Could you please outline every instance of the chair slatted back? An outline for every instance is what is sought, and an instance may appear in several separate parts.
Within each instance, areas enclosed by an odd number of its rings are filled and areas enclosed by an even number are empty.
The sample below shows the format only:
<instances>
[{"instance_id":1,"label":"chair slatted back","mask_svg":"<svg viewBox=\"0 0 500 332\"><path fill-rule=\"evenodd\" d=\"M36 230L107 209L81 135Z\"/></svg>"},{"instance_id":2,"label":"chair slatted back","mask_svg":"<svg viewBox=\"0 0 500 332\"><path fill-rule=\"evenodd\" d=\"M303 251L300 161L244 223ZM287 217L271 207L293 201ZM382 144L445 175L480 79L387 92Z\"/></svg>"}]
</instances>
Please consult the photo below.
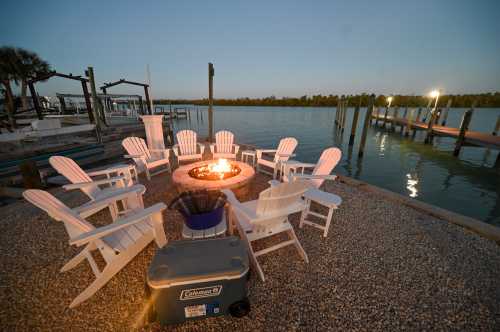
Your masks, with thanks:
<instances>
[{"instance_id":1,"label":"chair slatted back","mask_svg":"<svg viewBox=\"0 0 500 332\"><path fill-rule=\"evenodd\" d=\"M143 155L146 160L151 160L151 155L149 149L144 139L137 137L127 137L122 141L122 145L125 149L129 155ZM135 162L138 166L140 170L144 170L146 166L143 161L139 158L133 158Z\"/></svg>"},{"instance_id":2,"label":"chair slatted back","mask_svg":"<svg viewBox=\"0 0 500 332\"><path fill-rule=\"evenodd\" d=\"M192 155L196 154L197 150L197 133L191 130L182 130L177 133L176 136L180 151L181 156L182 155Z\"/></svg>"},{"instance_id":3,"label":"chair slatted back","mask_svg":"<svg viewBox=\"0 0 500 332\"><path fill-rule=\"evenodd\" d=\"M332 147L324 150L321 155L312 173L314 175L329 175L341 159L342 154L340 149ZM313 182L316 188L319 188L324 181L323 179L312 179L311 181Z\"/></svg>"},{"instance_id":4,"label":"chair slatted back","mask_svg":"<svg viewBox=\"0 0 500 332\"><path fill-rule=\"evenodd\" d=\"M34 205L48 213L53 218L59 221L62 221L70 238L73 238L87 232L94 230L96 228L93 226L78 215L72 210L48 192L41 190L31 189L23 192L23 197L28 201Z\"/></svg>"},{"instance_id":5,"label":"chair slatted back","mask_svg":"<svg viewBox=\"0 0 500 332\"><path fill-rule=\"evenodd\" d=\"M287 216L298 208L302 206L303 204L302 196L305 191L312 187L311 182L302 180L292 182L282 183L276 186L271 187L261 192L257 203L256 214L260 217L268 215Z\"/></svg>"},{"instance_id":6,"label":"chair slatted back","mask_svg":"<svg viewBox=\"0 0 500 332\"><path fill-rule=\"evenodd\" d=\"M223 131L219 131L215 134L216 148L216 152L219 153L232 153L233 144L234 140L234 135L231 131L221 130Z\"/></svg>"},{"instance_id":7,"label":"chair slatted back","mask_svg":"<svg viewBox=\"0 0 500 332\"><path fill-rule=\"evenodd\" d=\"M92 180L88 174L73 160L69 158L61 156L53 156L49 158L49 162L54 169L60 174L62 175L72 183L77 183L92 182ZM93 199L97 196L101 189L96 185L94 186L86 186L81 189L86 195Z\"/></svg>"},{"instance_id":8,"label":"chair slatted back","mask_svg":"<svg viewBox=\"0 0 500 332\"><path fill-rule=\"evenodd\" d=\"M294 151L298 143L297 139L296 139L292 137L287 137L282 139L281 139L277 149L277 151L274 158L274 162L282 161L286 161L290 158L288 157L280 157L279 154L292 154Z\"/></svg>"}]
</instances>

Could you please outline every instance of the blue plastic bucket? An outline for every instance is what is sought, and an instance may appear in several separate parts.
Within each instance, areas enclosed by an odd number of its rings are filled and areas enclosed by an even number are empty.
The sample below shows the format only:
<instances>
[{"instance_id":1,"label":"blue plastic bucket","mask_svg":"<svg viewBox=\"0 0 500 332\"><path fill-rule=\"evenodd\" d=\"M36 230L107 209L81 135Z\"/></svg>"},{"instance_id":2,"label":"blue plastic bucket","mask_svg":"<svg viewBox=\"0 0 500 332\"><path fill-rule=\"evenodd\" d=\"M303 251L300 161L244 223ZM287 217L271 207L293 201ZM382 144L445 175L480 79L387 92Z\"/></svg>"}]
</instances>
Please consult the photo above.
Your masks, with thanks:
<instances>
[{"instance_id":1,"label":"blue plastic bucket","mask_svg":"<svg viewBox=\"0 0 500 332\"><path fill-rule=\"evenodd\" d=\"M185 222L187 226L191 229L196 230L202 230L210 228L215 226L221 222L223 216L224 208L223 206L210 212L198 214L193 214L188 216L184 215Z\"/></svg>"}]
</instances>

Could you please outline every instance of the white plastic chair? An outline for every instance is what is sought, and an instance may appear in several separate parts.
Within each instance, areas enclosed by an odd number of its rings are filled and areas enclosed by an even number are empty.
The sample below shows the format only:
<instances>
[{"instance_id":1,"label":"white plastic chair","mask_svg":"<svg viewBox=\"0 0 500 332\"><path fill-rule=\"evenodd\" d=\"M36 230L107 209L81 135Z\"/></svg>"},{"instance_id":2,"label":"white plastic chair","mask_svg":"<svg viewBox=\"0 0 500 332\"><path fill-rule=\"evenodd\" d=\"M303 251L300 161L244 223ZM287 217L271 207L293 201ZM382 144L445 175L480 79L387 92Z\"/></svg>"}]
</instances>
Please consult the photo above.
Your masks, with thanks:
<instances>
[{"instance_id":1,"label":"white plastic chair","mask_svg":"<svg viewBox=\"0 0 500 332\"><path fill-rule=\"evenodd\" d=\"M289 245L293 245L304 260L308 263L308 257L297 238L288 218L290 214L303 211L306 207L302 197L303 193L312 185L307 181L297 181L290 183L282 183L277 186L269 188L261 192L258 199L243 203L239 202L232 191L226 189L222 190L226 195L230 206L228 215L229 219L229 232L232 234L234 226L236 226L241 237L246 243L250 258L256 269L262 281L265 281L264 273L257 260L258 256L262 255ZM256 251L252 248L252 242L272 236L279 233L287 233L289 240L285 241L262 250Z\"/></svg>"},{"instance_id":2,"label":"white plastic chair","mask_svg":"<svg viewBox=\"0 0 500 332\"><path fill-rule=\"evenodd\" d=\"M139 206L131 206L132 212L122 217L112 224L96 228L84 219L100 208L106 206L118 199L126 199L127 195L136 195L127 188L129 192L122 195L95 201L84 207L71 209L47 192L40 190L26 190L23 194L24 198L36 206L45 211L55 220L63 222L70 239L68 244L78 246L84 246L83 250L64 265L60 271L65 272L75 267L86 258L96 278L91 284L72 301L69 307L73 308L89 298L101 288L151 242L155 240L158 247L163 247L167 242L164 231L162 212L167 207L162 203L143 209ZM106 263L105 267L101 271L93 258L92 251L98 250Z\"/></svg>"},{"instance_id":3,"label":"white plastic chair","mask_svg":"<svg viewBox=\"0 0 500 332\"><path fill-rule=\"evenodd\" d=\"M229 131L224 130L222 131L218 131L215 135L215 144L211 144L210 149L214 160L215 159L223 158L228 159L236 159L236 155L238 154L239 149L239 145L234 144L234 134Z\"/></svg>"},{"instance_id":4,"label":"white plastic chair","mask_svg":"<svg viewBox=\"0 0 500 332\"><path fill-rule=\"evenodd\" d=\"M137 137L127 137L121 142L128 154L123 157L133 159L137 166L139 172L145 172L148 180L150 180L152 175L156 175L171 170L169 159L169 149L149 149L144 139ZM161 166L165 166L154 173L151 173L150 170Z\"/></svg>"},{"instance_id":5,"label":"white plastic chair","mask_svg":"<svg viewBox=\"0 0 500 332\"><path fill-rule=\"evenodd\" d=\"M286 182L295 179L310 180L314 185L314 187L319 188L325 180L335 180L336 176L330 174L339 162L341 158L342 154L341 150L335 147L331 147L323 151L317 163L316 164L308 163L301 163L297 162L292 164L293 169L287 169L285 164L285 173L282 179ZM309 168L313 169L311 174L305 174L304 171Z\"/></svg>"},{"instance_id":6,"label":"white plastic chair","mask_svg":"<svg viewBox=\"0 0 500 332\"><path fill-rule=\"evenodd\" d=\"M177 144L173 146L173 150L179 162L179 163L183 161L201 160L204 152L204 145L197 142L197 133L191 130L183 130L176 133Z\"/></svg>"},{"instance_id":7,"label":"white plastic chair","mask_svg":"<svg viewBox=\"0 0 500 332\"><path fill-rule=\"evenodd\" d=\"M281 163L288 160L291 157L295 156L293 153L298 143L296 139L292 137L288 137L280 140L280 142L277 149L256 149L257 161L257 170L259 171L273 176L273 179L276 179L277 173L281 166ZM273 160L268 160L263 158L263 153L274 153L274 157ZM273 169L272 174L262 169L262 165Z\"/></svg>"},{"instance_id":8,"label":"white plastic chair","mask_svg":"<svg viewBox=\"0 0 500 332\"><path fill-rule=\"evenodd\" d=\"M54 169L72 183L62 187L67 190L79 189L89 197L91 201L94 201L115 196L121 194L126 186L126 180L123 176L109 177L105 179L93 180L91 176L99 176L108 175L115 171L103 170L86 173L75 161L69 158L61 156L53 156L49 158L49 162ZM137 194L134 198L140 206L143 206L142 196L147 189L142 185L138 184L130 187ZM120 212L117 203L113 202L108 206L113 220L116 220ZM126 210L128 201L122 201L123 208ZM100 188L104 185L109 185L105 188Z\"/></svg>"}]
</instances>

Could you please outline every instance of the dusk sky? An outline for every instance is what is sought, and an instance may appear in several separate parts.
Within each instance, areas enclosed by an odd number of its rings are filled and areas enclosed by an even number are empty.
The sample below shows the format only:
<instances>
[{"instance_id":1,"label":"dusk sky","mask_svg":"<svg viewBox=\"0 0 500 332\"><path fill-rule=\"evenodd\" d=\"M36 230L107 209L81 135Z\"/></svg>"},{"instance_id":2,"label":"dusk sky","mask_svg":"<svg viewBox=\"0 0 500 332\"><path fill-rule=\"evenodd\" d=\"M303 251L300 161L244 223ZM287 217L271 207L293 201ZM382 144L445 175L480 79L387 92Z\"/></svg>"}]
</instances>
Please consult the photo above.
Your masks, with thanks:
<instances>
[{"instance_id":1,"label":"dusk sky","mask_svg":"<svg viewBox=\"0 0 500 332\"><path fill-rule=\"evenodd\" d=\"M441 88L446 93L488 92L500 90L500 0L338 1L119 1L17 1L3 0L0 13L0 44L22 47L36 52L61 73L83 74L85 67L92 65L99 84L124 78L142 81L146 80L146 64L151 67L154 98L199 98L207 96L207 62L213 62L215 67L215 98L279 96L296 96L316 94L368 93L423 94L434 88ZM80 92L78 84L59 78L39 85L39 94L54 94L58 92ZM138 89L116 88L111 93L139 93Z\"/></svg>"}]
</instances>

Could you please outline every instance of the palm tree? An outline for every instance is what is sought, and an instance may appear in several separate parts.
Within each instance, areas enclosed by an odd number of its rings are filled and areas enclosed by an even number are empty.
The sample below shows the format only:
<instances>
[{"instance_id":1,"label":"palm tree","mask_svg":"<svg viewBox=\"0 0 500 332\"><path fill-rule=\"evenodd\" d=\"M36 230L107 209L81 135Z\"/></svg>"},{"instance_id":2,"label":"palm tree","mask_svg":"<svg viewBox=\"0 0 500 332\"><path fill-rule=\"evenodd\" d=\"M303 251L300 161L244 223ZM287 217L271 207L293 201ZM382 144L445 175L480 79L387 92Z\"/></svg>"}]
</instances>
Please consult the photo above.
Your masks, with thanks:
<instances>
[{"instance_id":1,"label":"palm tree","mask_svg":"<svg viewBox=\"0 0 500 332\"><path fill-rule=\"evenodd\" d=\"M0 82L4 87L4 92L6 104L7 115L11 128L16 126L14 117L15 111L14 98L11 86L11 81L18 85L21 83L21 96L23 104L23 108L28 108L28 105L26 97L26 89L28 80L39 75L47 74L50 70L50 65L39 57L36 53L20 48L18 48L5 46L0 48Z\"/></svg>"}]
</instances>

